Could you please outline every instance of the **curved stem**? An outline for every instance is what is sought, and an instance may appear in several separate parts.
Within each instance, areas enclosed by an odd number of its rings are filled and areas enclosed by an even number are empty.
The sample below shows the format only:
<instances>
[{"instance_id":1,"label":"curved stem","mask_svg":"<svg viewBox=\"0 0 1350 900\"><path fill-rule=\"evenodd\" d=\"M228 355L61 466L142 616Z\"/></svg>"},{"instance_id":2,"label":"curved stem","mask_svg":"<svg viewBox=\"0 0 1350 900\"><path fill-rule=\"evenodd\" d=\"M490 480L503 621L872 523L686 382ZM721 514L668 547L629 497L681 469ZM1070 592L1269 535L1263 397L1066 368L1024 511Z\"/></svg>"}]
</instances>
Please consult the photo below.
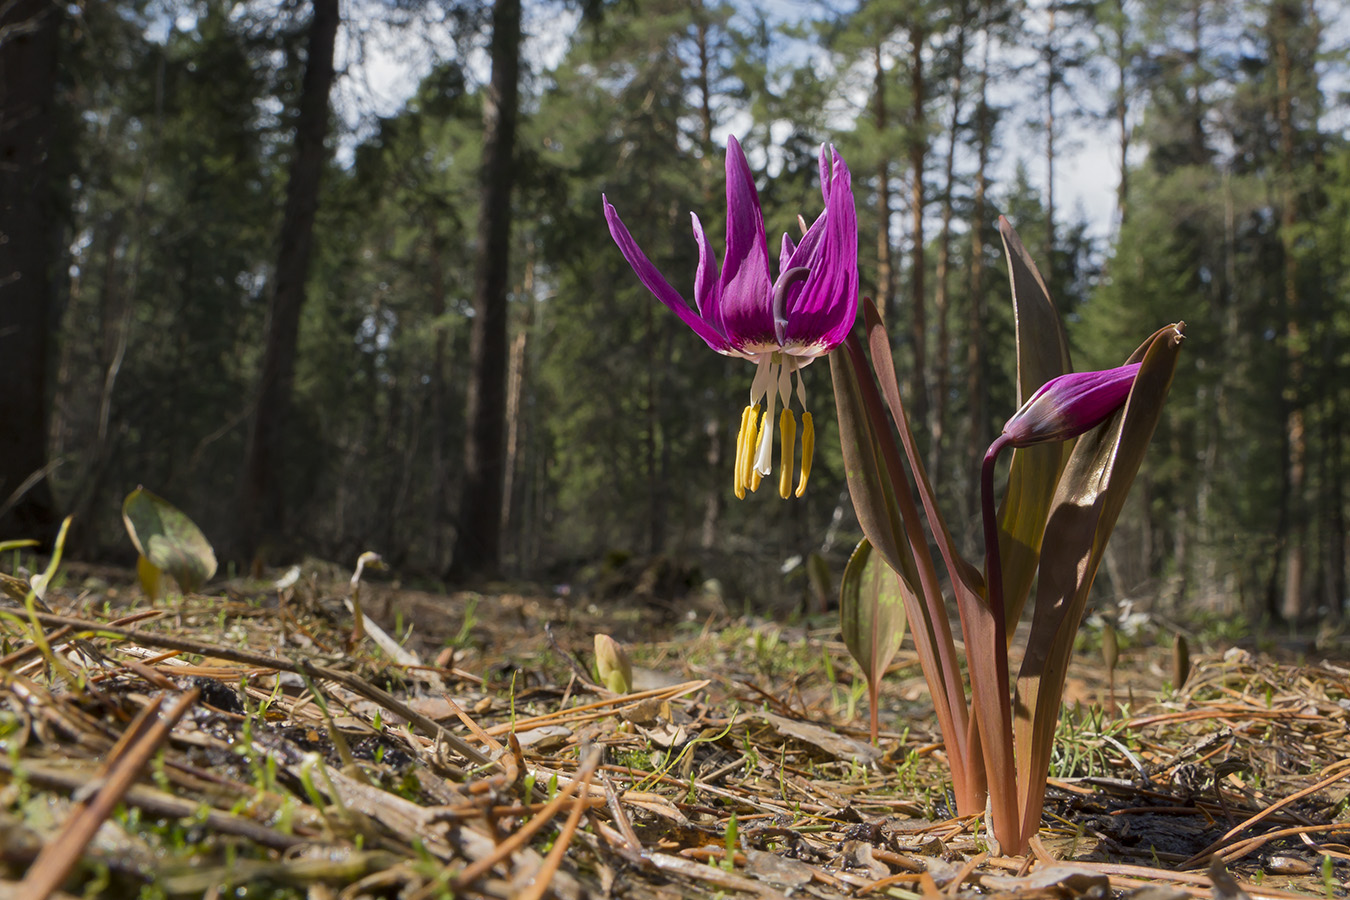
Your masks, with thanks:
<instances>
[{"instance_id":1,"label":"curved stem","mask_svg":"<svg viewBox=\"0 0 1350 900\"><path fill-rule=\"evenodd\" d=\"M1007 637L998 529L993 487L994 473L998 457L1004 448L1011 445L1011 438L1006 434L1000 434L990 446L983 461L981 483L983 525L986 553L986 579L989 604L993 613L1003 652L1006 657Z\"/></svg>"}]
</instances>

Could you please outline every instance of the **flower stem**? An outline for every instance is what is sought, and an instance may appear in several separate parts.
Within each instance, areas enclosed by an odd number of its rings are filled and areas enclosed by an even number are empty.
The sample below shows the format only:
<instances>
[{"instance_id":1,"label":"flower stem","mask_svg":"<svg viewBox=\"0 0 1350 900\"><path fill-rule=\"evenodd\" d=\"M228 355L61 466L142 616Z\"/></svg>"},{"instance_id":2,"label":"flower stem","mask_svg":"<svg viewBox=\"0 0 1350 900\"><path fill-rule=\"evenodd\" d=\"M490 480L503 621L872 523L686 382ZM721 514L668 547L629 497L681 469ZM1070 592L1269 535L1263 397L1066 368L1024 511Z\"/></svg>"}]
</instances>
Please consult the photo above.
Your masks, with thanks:
<instances>
[{"instance_id":1,"label":"flower stem","mask_svg":"<svg viewBox=\"0 0 1350 900\"><path fill-rule=\"evenodd\" d=\"M1011 438L1006 434L1000 434L989 447L983 461L981 477L982 511L986 558L986 578L989 604L993 614L998 641L998 649L1006 655L1007 643L1007 628L997 521L993 487L994 473L998 457L1004 448L1011 444Z\"/></svg>"}]
</instances>

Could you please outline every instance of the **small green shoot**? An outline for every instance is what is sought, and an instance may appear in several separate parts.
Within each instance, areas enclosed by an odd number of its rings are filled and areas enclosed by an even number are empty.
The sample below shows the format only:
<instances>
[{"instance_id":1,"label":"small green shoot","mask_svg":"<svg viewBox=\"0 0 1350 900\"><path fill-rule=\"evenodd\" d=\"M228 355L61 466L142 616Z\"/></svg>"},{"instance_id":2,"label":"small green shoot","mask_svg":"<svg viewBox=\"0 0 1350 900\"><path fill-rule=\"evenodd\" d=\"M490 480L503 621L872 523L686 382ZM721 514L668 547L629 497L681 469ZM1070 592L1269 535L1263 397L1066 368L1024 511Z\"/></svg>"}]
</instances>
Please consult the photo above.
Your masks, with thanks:
<instances>
[{"instance_id":1,"label":"small green shoot","mask_svg":"<svg viewBox=\"0 0 1350 900\"><path fill-rule=\"evenodd\" d=\"M725 856L722 862L722 868L727 871L733 871L735 867L735 859L738 842L738 823L736 813L732 812L727 825L724 837Z\"/></svg>"}]
</instances>

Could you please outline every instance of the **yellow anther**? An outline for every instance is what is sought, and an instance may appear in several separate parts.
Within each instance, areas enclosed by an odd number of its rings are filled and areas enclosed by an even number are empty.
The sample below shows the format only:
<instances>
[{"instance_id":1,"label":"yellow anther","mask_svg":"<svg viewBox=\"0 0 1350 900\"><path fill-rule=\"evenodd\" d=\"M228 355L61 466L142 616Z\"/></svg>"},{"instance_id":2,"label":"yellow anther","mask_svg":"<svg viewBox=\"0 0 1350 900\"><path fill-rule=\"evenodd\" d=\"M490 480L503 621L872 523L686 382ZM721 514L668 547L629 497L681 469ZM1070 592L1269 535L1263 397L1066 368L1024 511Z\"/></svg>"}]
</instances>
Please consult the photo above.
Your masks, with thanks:
<instances>
[{"instance_id":1,"label":"yellow anther","mask_svg":"<svg viewBox=\"0 0 1350 900\"><path fill-rule=\"evenodd\" d=\"M734 491L737 499L744 499L748 482L748 467L753 459L754 433L758 409L757 405L748 405L743 412L737 440L734 477Z\"/></svg>"},{"instance_id":2,"label":"yellow anther","mask_svg":"<svg viewBox=\"0 0 1350 900\"><path fill-rule=\"evenodd\" d=\"M785 407L780 413L781 449L781 459L779 492L782 499L787 499L791 493L791 486L796 433L796 422L791 410Z\"/></svg>"},{"instance_id":3,"label":"yellow anther","mask_svg":"<svg viewBox=\"0 0 1350 900\"><path fill-rule=\"evenodd\" d=\"M794 495L799 498L803 496L812 466L814 446L814 430L811 412L804 412L803 417L802 449L801 470L800 479Z\"/></svg>"}]
</instances>

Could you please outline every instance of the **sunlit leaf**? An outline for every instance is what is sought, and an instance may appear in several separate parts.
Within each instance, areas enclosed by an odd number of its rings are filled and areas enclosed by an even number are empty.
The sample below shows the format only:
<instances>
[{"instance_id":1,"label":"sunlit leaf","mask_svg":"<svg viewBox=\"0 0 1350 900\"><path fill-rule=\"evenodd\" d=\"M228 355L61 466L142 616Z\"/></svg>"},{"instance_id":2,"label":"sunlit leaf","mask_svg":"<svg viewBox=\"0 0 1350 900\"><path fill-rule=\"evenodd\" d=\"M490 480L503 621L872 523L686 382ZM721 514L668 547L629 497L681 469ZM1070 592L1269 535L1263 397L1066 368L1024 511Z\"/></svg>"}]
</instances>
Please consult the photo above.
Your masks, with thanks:
<instances>
[{"instance_id":1,"label":"sunlit leaf","mask_svg":"<svg viewBox=\"0 0 1350 900\"><path fill-rule=\"evenodd\" d=\"M1000 552L1007 631L1010 637L1023 609L1036 571L1045 522L1060 474L1074 443L1070 441L1044 444L1015 450L1010 466L1007 486L999 512ZM999 225L1009 269L1016 331L1018 407L1047 381L1071 370L1067 341L1061 321L1039 271L1010 223L1000 216Z\"/></svg>"},{"instance_id":2,"label":"sunlit leaf","mask_svg":"<svg viewBox=\"0 0 1350 900\"><path fill-rule=\"evenodd\" d=\"M819 552L813 552L808 555L806 562L806 571L815 601L815 609L819 612L824 612L828 609L832 585L832 578L828 562Z\"/></svg>"},{"instance_id":3,"label":"sunlit leaf","mask_svg":"<svg viewBox=\"0 0 1350 900\"><path fill-rule=\"evenodd\" d=\"M928 524L951 578L976 596L983 592L983 576L959 553L938 506L936 494L930 483L903 405L889 342L880 314L872 300L865 297L863 304L868 343L878 386L887 405L900 438Z\"/></svg>"},{"instance_id":4,"label":"sunlit leaf","mask_svg":"<svg viewBox=\"0 0 1350 900\"><path fill-rule=\"evenodd\" d=\"M1189 645L1184 635L1178 633L1174 638L1172 677L1173 689L1178 691L1182 689L1189 676L1191 668Z\"/></svg>"},{"instance_id":5,"label":"sunlit leaf","mask_svg":"<svg viewBox=\"0 0 1350 900\"><path fill-rule=\"evenodd\" d=\"M597 633L594 637L594 646L596 670L601 682L610 690L617 694L626 694L632 692L632 666L626 650L609 634Z\"/></svg>"},{"instance_id":6,"label":"sunlit leaf","mask_svg":"<svg viewBox=\"0 0 1350 900\"><path fill-rule=\"evenodd\" d=\"M862 670L868 684L871 715L871 735L875 743L878 731L877 700L881 679L899 647L906 629L906 617L903 588L897 575L879 555L872 552L871 544L865 537L856 547L846 566L841 585L840 616L842 634L845 645Z\"/></svg>"},{"instance_id":7,"label":"sunlit leaf","mask_svg":"<svg viewBox=\"0 0 1350 900\"><path fill-rule=\"evenodd\" d=\"M860 342L852 334L829 356L848 486L862 530L876 552L899 573L904 592L908 622L923 671L934 698L936 716L947 747L958 809L970 815L984 808L984 785L979 760L970 760L972 742L965 689L945 604L920 516L909 488L889 415ZM865 302L871 330L881 330L881 323L870 301ZM887 344L883 359L893 382L893 369Z\"/></svg>"},{"instance_id":8,"label":"sunlit leaf","mask_svg":"<svg viewBox=\"0 0 1350 900\"><path fill-rule=\"evenodd\" d=\"M899 512L896 506L890 473L884 461L879 437L873 423L874 410L870 416L857 373L845 350L841 349L829 354L846 480L855 511L863 531L879 554L896 570L915 581L914 565Z\"/></svg>"},{"instance_id":9,"label":"sunlit leaf","mask_svg":"<svg viewBox=\"0 0 1350 900\"><path fill-rule=\"evenodd\" d=\"M969 772L970 781L957 788L958 811L968 815L974 805L985 806L985 794L988 789L994 834L1009 838L1017 829L1017 801L1015 792L1007 644L1000 621L989 604L982 574L961 555L942 515L907 418L899 388L890 343L878 310L869 298L862 304L875 377L899 436L930 533L945 564L961 620L971 685L971 708L977 725L965 732L959 753L962 757L981 756L959 772L953 767L954 780ZM942 589L931 580L921 581L923 621L915 620L916 647L921 633L931 633L934 624L947 629ZM911 515L901 503L911 549L921 564L927 560L926 536L912 527ZM951 695L950 705L966 702L958 678L949 678L944 685ZM942 651L950 645L950 636L935 637L933 644ZM930 570L920 566L921 580Z\"/></svg>"},{"instance_id":10,"label":"sunlit leaf","mask_svg":"<svg viewBox=\"0 0 1350 900\"><path fill-rule=\"evenodd\" d=\"M1024 842L1039 826L1045 783L1067 668L1090 589L1111 533L1160 416L1174 374L1184 334L1183 323L1156 331L1127 361L1143 363L1126 404L1099 427L1079 438L1059 483L1046 527L1031 627L1014 700L1018 784L1022 794L1022 834Z\"/></svg>"},{"instance_id":11,"label":"sunlit leaf","mask_svg":"<svg viewBox=\"0 0 1350 900\"><path fill-rule=\"evenodd\" d=\"M138 555L137 564L137 577L142 591L146 598L153 601L159 597L162 585L162 570L149 561L144 555Z\"/></svg>"},{"instance_id":12,"label":"sunlit leaf","mask_svg":"<svg viewBox=\"0 0 1350 900\"><path fill-rule=\"evenodd\" d=\"M139 486L126 497L123 507L123 519L134 545L150 565L173 576L185 593L195 591L214 575L218 564L212 546L192 520L171 504Z\"/></svg>"}]
</instances>

